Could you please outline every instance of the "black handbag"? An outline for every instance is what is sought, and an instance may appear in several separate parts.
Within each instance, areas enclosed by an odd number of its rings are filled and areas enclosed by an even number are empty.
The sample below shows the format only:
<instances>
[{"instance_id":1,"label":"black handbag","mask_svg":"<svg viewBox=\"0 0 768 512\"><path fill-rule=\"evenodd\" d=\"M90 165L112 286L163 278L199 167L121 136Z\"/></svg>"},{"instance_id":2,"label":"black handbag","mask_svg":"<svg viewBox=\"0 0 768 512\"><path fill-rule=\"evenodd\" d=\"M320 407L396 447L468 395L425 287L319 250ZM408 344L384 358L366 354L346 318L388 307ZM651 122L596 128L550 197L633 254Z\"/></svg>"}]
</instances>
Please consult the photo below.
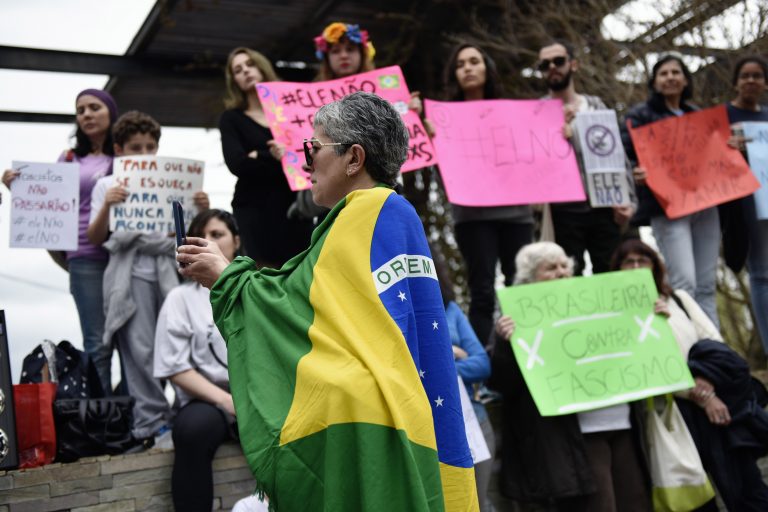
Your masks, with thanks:
<instances>
[{"instance_id":1,"label":"black handbag","mask_svg":"<svg viewBox=\"0 0 768 512\"><path fill-rule=\"evenodd\" d=\"M58 399L53 403L57 440L57 462L71 462L83 457L103 455L113 455L122 453L137 443L131 433L134 398L126 396L92 399Z\"/></svg>"}]
</instances>

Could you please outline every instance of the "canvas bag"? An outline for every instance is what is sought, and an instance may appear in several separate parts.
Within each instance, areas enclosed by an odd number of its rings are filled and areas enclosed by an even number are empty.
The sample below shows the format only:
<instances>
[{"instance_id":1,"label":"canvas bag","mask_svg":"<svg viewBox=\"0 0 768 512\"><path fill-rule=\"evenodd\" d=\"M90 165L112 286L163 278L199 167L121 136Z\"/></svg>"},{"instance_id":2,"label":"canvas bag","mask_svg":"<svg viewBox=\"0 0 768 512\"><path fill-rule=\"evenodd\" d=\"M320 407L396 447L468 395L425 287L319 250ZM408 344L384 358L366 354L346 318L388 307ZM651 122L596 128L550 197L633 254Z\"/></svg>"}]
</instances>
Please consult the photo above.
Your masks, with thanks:
<instances>
[{"instance_id":1,"label":"canvas bag","mask_svg":"<svg viewBox=\"0 0 768 512\"><path fill-rule=\"evenodd\" d=\"M667 395L664 409L661 415L657 412L652 398L647 399L647 436L650 472L653 486L652 494L655 512L681 512L695 509L712 499L715 494L704 468L694 442L679 410L671 395Z\"/></svg>"}]
</instances>

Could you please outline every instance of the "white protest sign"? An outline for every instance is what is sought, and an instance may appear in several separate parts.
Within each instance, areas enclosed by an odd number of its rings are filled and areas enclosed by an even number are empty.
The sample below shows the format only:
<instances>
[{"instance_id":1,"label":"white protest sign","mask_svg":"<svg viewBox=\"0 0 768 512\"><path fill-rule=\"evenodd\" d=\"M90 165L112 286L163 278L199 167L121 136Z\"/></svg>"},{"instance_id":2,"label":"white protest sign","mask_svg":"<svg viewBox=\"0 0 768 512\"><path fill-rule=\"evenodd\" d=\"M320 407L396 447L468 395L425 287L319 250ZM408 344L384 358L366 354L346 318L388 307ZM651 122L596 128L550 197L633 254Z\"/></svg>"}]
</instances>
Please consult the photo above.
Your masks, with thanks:
<instances>
[{"instance_id":1,"label":"white protest sign","mask_svg":"<svg viewBox=\"0 0 768 512\"><path fill-rule=\"evenodd\" d=\"M626 172L611 172L587 173L585 177L587 184L587 188L590 204L594 208L602 207L625 206L631 204L630 193L630 184Z\"/></svg>"},{"instance_id":2,"label":"white protest sign","mask_svg":"<svg viewBox=\"0 0 768 512\"><path fill-rule=\"evenodd\" d=\"M110 231L126 231L150 233L154 232L167 233L175 231L172 209L172 201L178 201L183 206L186 226L197 213L193 203L193 197L195 193L202 190L204 162L190 159L149 155L117 157L113 166L116 183L125 187L129 194L125 201L110 207Z\"/></svg>"},{"instance_id":3,"label":"white protest sign","mask_svg":"<svg viewBox=\"0 0 768 512\"><path fill-rule=\"evenodd\" d=\"M756 210L757 218L761 220L768 220L768 123L764 122L744 122L742 125L744 135L748 140L747 145L747 150L749 165L755 176L761 184L761 188L754 193L754 198Z\"/></svg>"},{"instance_id":4,"label":"white protest sign","mask_svg":"<svg viewBox=\"0 0 768 512\"><path fill-rule=\"evenodd\" d=\"M575 125L583 155L584 166L587 173L604 172L626 172L626 159L620 136L616 114L614 110L595 110L597 111L580 112L576 114Z\"/></svg>"},{"instance_id":5,"label":"white protest sign","mask_svg":"<svg viewBox=\"0 0 768 512\"><path fill-rule=\"evenodd\" d=\"M606 207L630 205L629 189L630 185L626 176L626 159L620 136L616 113L612 110L597 110L577 113L575 120L576 132L578 136L578 143L581 149L590 203L592 207Z\"/></svg>"},{"instance_id":6,"label":"white protest sign","mask_svg":"<svg viewBox=\"0 0 768 512\"><path fill-rule=\"evenodd\" d=\"M11 183L11 210L10 247L73 251L78 249L79 193L79 163L41 163L14 161L11 166L15 170L20 171L20 175Z\"/></svg>"},{"instance_id":7,"label":"white protest sign","mask_svg":"<svg viewBox=\"0 0 768 512\"><path fill-rule=\"evenodd\" d=\"M466 435L472 458L475 465L491 458L489 450L469 397L462 379L458 378L460 398L464 420Z\"/></svg>"}]
</instances>

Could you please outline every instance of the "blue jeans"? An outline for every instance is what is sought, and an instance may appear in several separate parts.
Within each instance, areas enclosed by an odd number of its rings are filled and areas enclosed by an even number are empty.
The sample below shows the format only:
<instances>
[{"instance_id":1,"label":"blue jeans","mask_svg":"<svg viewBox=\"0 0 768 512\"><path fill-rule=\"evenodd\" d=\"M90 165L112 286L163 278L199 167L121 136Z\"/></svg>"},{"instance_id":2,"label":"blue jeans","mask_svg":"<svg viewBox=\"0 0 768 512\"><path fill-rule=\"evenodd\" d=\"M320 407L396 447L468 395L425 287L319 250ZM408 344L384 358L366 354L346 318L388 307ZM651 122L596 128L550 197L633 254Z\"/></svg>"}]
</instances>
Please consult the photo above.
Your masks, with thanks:
<instances>
[{"instance_id":1,"label":"blue jeans","mask_svg":"<svg viewBox=\"0 0 768 512\"><path fill-rule=\"evenodd\" d=\"M70 280L70 291L74 299L78 311L83 340L84 350L90 356L96 367L105 393L110 394L111 388L111 368L112 346L104 344L103 340L105 320L103 298L103 276L107 261L99 261L83 258L75 258L68 261Z\"/></svg>"},{"instance_id":2,"label":"blue jeans","mask_svg":"<svg viewBox=\"0 0 768 512\"><path fill-rule=\"evenodd\" d=\"M758 220L756 214L754 200L747 198L744 202L744 215L749 238L749 248L747 260L747 267L749 274L752 305L760 338L765 351L768 355L768 220Z\"/></svg>"},{"instance_id":3,"label":"blue jeans","mask_svg":"<svg viewBox=\"0 0 768 512\"><path fill-rule=\"evenodd\" d=\"M719 322L716 305L716 272L721 238L718 211L716 207L713 207L673 220L663 215L651 218L651 227L668 270L669 283L674 290L683 289L693 297L719 329Z\"/></svg>"}]
</instances>

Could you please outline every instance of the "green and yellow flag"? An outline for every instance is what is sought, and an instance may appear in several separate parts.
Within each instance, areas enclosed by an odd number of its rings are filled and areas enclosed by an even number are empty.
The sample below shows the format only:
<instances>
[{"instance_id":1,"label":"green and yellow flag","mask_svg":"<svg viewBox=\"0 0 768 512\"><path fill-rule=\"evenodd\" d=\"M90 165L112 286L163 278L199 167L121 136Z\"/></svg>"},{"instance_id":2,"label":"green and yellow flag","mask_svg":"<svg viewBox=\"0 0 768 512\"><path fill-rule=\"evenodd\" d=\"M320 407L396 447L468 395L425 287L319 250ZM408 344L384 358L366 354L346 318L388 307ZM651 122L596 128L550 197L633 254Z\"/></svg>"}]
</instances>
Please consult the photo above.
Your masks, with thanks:
<instances>
[{"instance_id":1,"label":"green and yellow flag","mask_svg":"<svg viewBox=\"0 0 768 512\"><path fill-rule=\"evenodd\" d=\"M408 202L387 188L351 192L313 233L310 247L278 269L256 270L250 258L238 258L226 270L211 290L214 318L228 345L230 383L237 413L241 443L260 490L268 495L273 510L344 511L383 510L434 511L470 511L478 508L472 461L466 440L454 364L444 309L434 267L420 220Z\"/></svg>"}]
</instances>

